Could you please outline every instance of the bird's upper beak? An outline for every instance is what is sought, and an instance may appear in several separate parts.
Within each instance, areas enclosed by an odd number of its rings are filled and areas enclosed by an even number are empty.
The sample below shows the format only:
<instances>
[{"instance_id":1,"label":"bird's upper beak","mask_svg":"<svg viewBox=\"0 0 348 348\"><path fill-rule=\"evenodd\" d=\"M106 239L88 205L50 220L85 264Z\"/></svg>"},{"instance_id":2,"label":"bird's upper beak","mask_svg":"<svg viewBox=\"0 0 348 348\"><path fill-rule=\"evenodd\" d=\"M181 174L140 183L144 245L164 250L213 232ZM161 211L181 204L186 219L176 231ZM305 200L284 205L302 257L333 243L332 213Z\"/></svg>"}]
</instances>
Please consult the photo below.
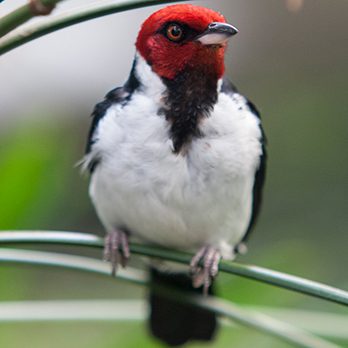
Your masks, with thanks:
<instances>
[{"instance_id":1,"label":"bird's upper beak","mask_svg":"<svg viewBox=\"0 0 348 348\"><path fill-rule=\"evenodd\" d=\"M195 39L204 45L220 45L224 43L232 36L238 33L238 30L233 26L229 24L225 23L216 22L212 22L204 32L196 37Z\"/></svg>"}]
</instances>

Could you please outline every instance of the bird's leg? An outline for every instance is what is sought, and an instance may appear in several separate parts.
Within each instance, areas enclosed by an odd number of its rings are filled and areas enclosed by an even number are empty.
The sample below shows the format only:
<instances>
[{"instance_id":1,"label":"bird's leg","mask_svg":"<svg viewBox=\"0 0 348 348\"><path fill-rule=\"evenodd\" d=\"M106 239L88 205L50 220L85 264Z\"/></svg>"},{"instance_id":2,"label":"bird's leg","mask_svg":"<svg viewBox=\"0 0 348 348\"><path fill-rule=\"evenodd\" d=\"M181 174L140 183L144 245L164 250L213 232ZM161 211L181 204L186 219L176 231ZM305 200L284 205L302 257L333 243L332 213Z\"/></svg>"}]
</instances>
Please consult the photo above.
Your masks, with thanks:
<instances>
[{"instance_id":1,"label":"bird's leg","mask_svg":"<svg viewBox=\"0 0 348 348\"><path fill-rule=\"evenodd\" d=\"M125 267L130 256L129 246L128 241L128 235L123 231L119 229L115 229L107 234L105 238L104 251L104 260L111 262L112 270L112 275L115 276L117 269L119 263L124 267Z\"/></svg>"},{"instance_id":2,"label":"bird's leg","mask_svg":"<svg viewBox=\"0 0 348 348\"><path fill-rule=\"evenodd\" d=\"M221 254L216 248L209 246L205 246L199 250L195 256L191 260L190 267L191 275L192 273L193 286L197 288L198 287L203 286L203 291L204 295L208 295L208 290L213 280L218 273L218 265L221 258Z\"/></svg>"},{"instance_id":3,"label":"bird's leg","mask_svg":"<svg viewBox=\"0 0 348 348\"><path fill-rule=\"evenodd\" d=\"M191 274L195 274L199 272L201 269L199 263L204 256L207 251L207 249L210 247L204 246L195 254L191 260L190 264L190 268Z\"/></svg>"}]
</instances>

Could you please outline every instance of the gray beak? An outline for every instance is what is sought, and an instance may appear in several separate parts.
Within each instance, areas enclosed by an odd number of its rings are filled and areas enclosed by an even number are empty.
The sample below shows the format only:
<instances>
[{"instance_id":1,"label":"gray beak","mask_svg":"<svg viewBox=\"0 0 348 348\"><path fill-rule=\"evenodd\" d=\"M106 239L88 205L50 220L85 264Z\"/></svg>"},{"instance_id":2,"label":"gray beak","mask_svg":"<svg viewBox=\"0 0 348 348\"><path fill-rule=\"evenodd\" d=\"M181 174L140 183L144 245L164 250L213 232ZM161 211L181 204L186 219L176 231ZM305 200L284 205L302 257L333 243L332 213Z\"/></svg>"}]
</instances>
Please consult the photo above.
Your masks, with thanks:
<instances>
[{"instance_id":1,"label":"gray beak","mask_svg":"<svg viewBox=\"0 0 348 348\"><path fill-rule=\"evenodd\" d=\"M204 32L196 37L195 40L200 42L204 45L217 45L225 43L230 37L238 33L238 30L233 26L229 24L225 23L216 22L212 22Z\"/></svg>"}]
</instances>

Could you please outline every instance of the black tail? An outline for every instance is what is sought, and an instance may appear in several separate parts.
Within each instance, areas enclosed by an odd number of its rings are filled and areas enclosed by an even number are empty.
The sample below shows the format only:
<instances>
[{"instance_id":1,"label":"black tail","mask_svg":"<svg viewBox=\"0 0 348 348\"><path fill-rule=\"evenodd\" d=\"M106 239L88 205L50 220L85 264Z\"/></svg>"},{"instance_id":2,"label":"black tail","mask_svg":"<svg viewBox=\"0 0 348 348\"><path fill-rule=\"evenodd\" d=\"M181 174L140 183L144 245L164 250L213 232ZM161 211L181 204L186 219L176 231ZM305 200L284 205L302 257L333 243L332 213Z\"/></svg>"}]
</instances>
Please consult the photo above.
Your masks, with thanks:
<instances>
[{"instance_id":1,"label":"black tail","mask_svg":"<svg viewBox=\"0 0 348 348\"><path fill-rule=\"evenodd\" d=\"M156 293L150 289L150 305L151 309L150 320L150 328L153 335L161 340L171 346L178 346L192 340L209 341L213 339L217 325L216 315L206 310L187 304L179 302ZM196 289L192 287L192 281L189 276L183 273L165 273L153 268L151 270L151 282L160 285L198 293L202 293L202 288ZM212 287L210 287L209 294L212 294Z\"/></svg>"}]
</instances>

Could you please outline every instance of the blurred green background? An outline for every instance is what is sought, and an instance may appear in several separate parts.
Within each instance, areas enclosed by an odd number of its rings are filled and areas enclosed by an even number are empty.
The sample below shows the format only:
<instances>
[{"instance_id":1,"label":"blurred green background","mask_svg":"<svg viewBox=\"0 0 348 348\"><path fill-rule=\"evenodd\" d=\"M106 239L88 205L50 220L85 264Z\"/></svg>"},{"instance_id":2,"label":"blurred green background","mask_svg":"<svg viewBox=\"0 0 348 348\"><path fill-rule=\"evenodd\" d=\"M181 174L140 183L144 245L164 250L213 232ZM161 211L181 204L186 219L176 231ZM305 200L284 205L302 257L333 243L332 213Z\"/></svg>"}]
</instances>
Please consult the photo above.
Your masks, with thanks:
<instances>
[{"instance_id":1,"label":"blurred green background","mask_svg":"<svg viewBox=\"0 0 348 348\"><path fill-rule=\"evenodd\" d=\"M249 243L249 253L238 260L294 274L348 290L347 264L348 226L348 95L347 91L348 69L347 23L348 2L343 0L265 1L211 1L194 2L219 10L241 31L232 41L227 56L227 74L244 94L250 97L260 109L268 141L269 162L262 215ZM30 43L0 58L0 229L44 229L82 231L104 235L88 197L88 178L82 177L74 165L82 157L90 121L89 115L93 106L106 92L126 80L134 51L133 44L139 25L156 8L149 8L106 17L69 28ZM0 301L67 299L138 299L146 296L146 290L124 283L71 271L25 266L0 266ZM113 322L79 323L0 323L0 346L5 348L30 347L160 347L147 334L145 323L139 322ZM232 276L220 275L218 281L219 295L240 304L325 311L347 315L347 310L336 305ZM244 328L232 328L224 326L212 347L290 347L280 341ZM0 15L25 2L17 1L0 3ZM57 12L82 3L73 0L58 8ZM343 346L348 346L348 338L335 341ZM65 251L83 252L66 248Z\"/></svg>"}]
</instances>

